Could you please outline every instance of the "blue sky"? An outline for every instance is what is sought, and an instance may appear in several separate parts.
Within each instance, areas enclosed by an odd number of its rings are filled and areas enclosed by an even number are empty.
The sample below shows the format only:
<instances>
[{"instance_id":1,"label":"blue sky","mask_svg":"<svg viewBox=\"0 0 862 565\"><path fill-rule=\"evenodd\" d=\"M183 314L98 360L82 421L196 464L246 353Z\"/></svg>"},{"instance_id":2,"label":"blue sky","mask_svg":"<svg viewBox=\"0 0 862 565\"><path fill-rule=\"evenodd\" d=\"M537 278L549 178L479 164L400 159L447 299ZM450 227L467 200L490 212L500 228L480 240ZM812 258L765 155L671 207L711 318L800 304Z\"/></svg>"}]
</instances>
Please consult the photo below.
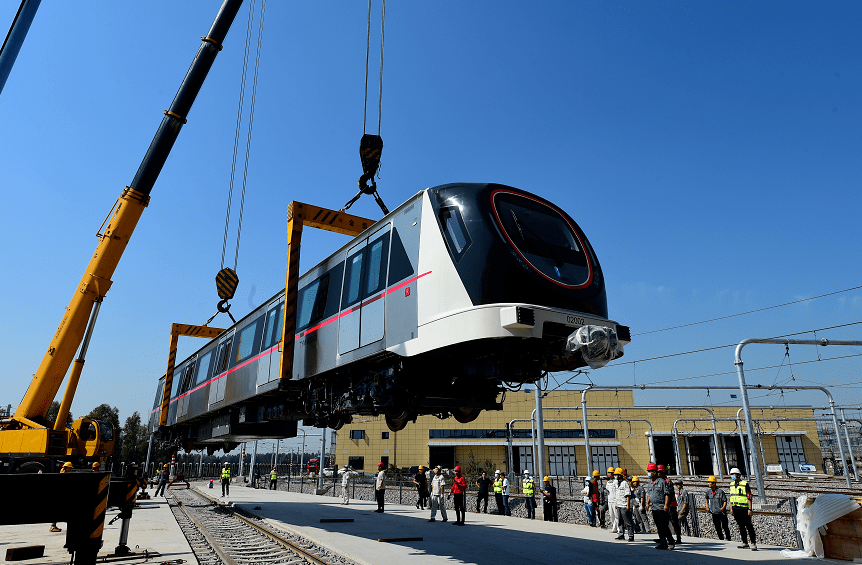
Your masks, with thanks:
<instances>
[{"instance_id":1,"label":"blue sky","mask_svg":"<svg viewBox=\"0 0 862 565\"><path fill-rule=\"evenodd\" d=\"M639 333L770 306L861 285L859 215L862 198L862 9L856 2L673 2L388 2L386 18L380 193L391 208L425 187L456 181L500 182L538 193L569 211L593 242L606 275L610 317L631 327L635 336L623 362L862 321L862 291L856 290L764 312L662 333ZM0 99L1 230L7 289L0 330L5 365L0 404L20 401L95 246L95 232L123 187L128 184L218 8L218 2L144 2L43 3ZM158 181L105 301L72 412L80 415L103 401L120 407L121 417L151 408L157 377L163 374L171 322L202 323L215 311L214 275L219 270L248 4L244 5ZM241 282L232 311L241 316L284 287L286 205L293 199L338 208L354 194L358 176L365 65L366 2L270 2L267 6L238 270ZM745 356L749 382L781 382L793 377L799 382L835 385L862 382L862 358L801 364L810 360L862 353L862 348L790 348L751 346ZM729 373L681 384L734 385L733 351L728 349L602 369L589 375L595 383L609 386ZM342 242L335 234L306 234L302 265L310 267ZM638 402L726 402L726 393L637 394ZM369 130L376 133L378 23L372 29ZM822 395L800 394L761 399L768 404L823 403ZM862 340L862 324L817 333L818 337ZM838 402L862 404L861 388L835 387ZM0 22L7 30L19 2L0 3ZM369 199L351 211L377 219L380 212ZM232 267L237 204L227 254ZM181 353L201 345L189 340Z\"/></svg>"}]
</instances>

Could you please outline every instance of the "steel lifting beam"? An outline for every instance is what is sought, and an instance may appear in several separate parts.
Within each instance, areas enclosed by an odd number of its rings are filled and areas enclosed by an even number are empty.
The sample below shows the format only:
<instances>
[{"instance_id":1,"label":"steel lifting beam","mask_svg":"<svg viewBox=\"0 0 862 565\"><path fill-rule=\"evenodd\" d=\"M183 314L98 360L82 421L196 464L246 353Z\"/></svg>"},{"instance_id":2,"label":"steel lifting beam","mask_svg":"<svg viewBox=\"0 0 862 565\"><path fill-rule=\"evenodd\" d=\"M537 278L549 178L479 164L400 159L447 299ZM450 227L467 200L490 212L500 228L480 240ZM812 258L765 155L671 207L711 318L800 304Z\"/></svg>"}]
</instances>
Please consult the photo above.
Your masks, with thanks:
<instances>
[{"instance_id":1,"label":"steel lifting beam","mask_svg":"<svg viewBox=\"0 0 862 565\"><path fill-rule=\"evenodd\" d=\"M287 217L287 234L288 252L286 272L286 290L283 314L280 366L280 382L291 380L294 352L293 344L296 326L296 306L298 286L301 239L304 226L330 231L356 237L375 223L375 221L342 212L298 202L293 200L288 206Z\"/></svg>"},{"instance_id":2,"label":"steel lifting beam","mask_svg":"<svg viewBox=\"0 0 862 565\"><path fill-rule=\"evenodd\" d=\"M202 338L213 339L225 331L224 329L205 326L173 323L171 326L169 352L165 378L159 423L160 427L167 424L168 411L170 402L173 376L175 365L178 340L180 336L198 337Z\"/></svg>"}]
</instances>

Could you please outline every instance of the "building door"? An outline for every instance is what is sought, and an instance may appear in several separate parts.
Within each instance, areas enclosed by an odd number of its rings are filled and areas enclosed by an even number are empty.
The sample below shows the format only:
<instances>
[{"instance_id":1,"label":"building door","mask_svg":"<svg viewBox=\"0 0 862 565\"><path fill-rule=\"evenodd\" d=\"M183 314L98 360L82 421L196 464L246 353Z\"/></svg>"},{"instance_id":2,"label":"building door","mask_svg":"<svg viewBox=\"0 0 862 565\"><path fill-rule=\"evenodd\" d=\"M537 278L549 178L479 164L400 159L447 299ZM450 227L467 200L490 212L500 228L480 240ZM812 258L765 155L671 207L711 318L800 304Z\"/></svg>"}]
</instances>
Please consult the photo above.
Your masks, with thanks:
<instances>
[{"instance_id":1,"label":"building door","mask_svg":"<svg viewBox=\"0 0 862 565\"><path fill-rule=\"evenodd\" d=\"M800 465L806 464L806 460L801 437L797 436L775 436L778 452L778 456L779 462L785 471L801 472Z\"/></svg>"},{"instance_id":2,"label":"building door","mask_svg":"<svg viewBox=\"0 0 862 565\"><path fill-rule=\"evenodd\" d=\"M441 447L429 447L429 465L432 469L436 466L439 465L444 468L451 469L455 466L455 446L443 446Z\"/></svg>"},{"instance_id":3,"label":"building door","mask_svg":"<svg viewBox=\"0 0 862 565\"><path fill-rule=\"evenodd\" d=\"M591 446L592 462L592 468L599 471L603 476L609 467L619 467L618 446Z\"/></svg>"},{"instance_id":4,"label":"building door","mask_svg":"<svg viewBox=\"0 0 862 565\"><path fill-rule=\"evenodd\" d=\"M673 437L668 435L669 436L654 436L654 444L656 460L654 463L664 465L670 468L675 468L676 464L673 443Z\"/></svg>"},{"instance_id":5,"label":"building door","mask_svg":"<svg viewBox=\"0 0 862 565\"><path fill-rule=\"evenodd\" d=\"M568 476L576 474L576 450L575 446L561 446L557 447L549 447L549 458L550 462L548 474L554 476Z\"/></svg>"},{"instance_id":6,"label":"building door","mask_svg":"<svg viewBox=\"0 0 862 565\"><path fill-rule=\"evenodd\" d=\"M728 465L728 469L735 468L733 467L739 468L743 475L748 475L746 460L745 462L740 441L739 436L723 436L722 438L724 445L724 454Z\"/></svg>"},{"instance_id":7,"label":"building door","mask_svg":"<svg viewBox=\"0 0 862 565\"><path fill-rule=\"evenodd\" d=\"M685 439L688 464L689 474L694 475L712 475L714 472L712 450L712 438L709 436L686 436Z\"/></svg>"},{"instance_id":8,"label":"building door","mask_svg":"<svg viewBox=\"0 0 862 565\"><path fill-rule=\"evenodd\" d=\"M532 473L534 468L533 453L533 447L518 447L518 457L515 463L516 467L513 471L519 474L525 471Z\"/></svg>"}]
</instances>

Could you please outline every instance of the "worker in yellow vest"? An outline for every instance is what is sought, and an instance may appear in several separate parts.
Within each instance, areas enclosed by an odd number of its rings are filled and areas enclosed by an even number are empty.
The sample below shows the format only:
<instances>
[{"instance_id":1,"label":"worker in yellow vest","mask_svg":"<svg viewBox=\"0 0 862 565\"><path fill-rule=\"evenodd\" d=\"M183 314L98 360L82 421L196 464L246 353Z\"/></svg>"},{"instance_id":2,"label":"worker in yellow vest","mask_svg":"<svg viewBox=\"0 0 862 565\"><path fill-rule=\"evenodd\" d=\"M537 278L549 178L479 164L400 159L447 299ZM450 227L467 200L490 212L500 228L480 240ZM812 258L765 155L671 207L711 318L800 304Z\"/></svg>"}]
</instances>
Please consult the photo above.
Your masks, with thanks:
<instances>
[{"instance_id":1,"label":"worker in yellow vest","mask_svg":"<svg viewBox=\"0 0 862 565\"><path fill-rule=\"evenodd\" d=\"M742 541L742 545L738 546L740 548L749 548L754 551L757 551L755 532L752 523L752 497L750 486L747 481L742 480L740 470L734 466L730 472L733 479L730 485L730 503L733 516L739 528ZM749 535L750 536L750 544L748 540Z\"/></svg>"},{"instance_id":2,"label":"worker in yellow vest","mask_svg":"<svg viewBox=\"0 0 862 565\"><path fill-rule=\"evenodd\" d=\"M504 515L503 485L503 479L500 471L496 469L495 473L493 485L495 497L495 501L497 509L497 514Z\"/></svg>"},{"instance_id":3,"label":"worker in yellow vest","mask_svg":"<svg viewBox=\"0 0 862 565\"><path fill-rule=\"evenodd\" d=\"M270 480L269 489L272 490L277 490L277 474L276 467L273 467L270 474Z\"/></svg>"},{"instance_id":4,"label":"worker in yellow vest","mask_svg":"<svg viewBox=\"0 0 862 565\"><path fill-rule=\"evenodd\" d=\"M225 462L221 474L222 497L229 496L229 486L231 475L231 471L229 463Z\"/></svg>"},{"instance_id":5,"label":"worker in yellow vest","mask_svg":"<svg viewBox=\"0 0 862 565\"><path fill-rule=\"evenodd\" d=\"M536 503L534 496L534 482L529 472L524 471L524 477L522 481L522 492L525 498L525 506L527 513L527 519L535 519Z\"/></svg>"}]
</instances>

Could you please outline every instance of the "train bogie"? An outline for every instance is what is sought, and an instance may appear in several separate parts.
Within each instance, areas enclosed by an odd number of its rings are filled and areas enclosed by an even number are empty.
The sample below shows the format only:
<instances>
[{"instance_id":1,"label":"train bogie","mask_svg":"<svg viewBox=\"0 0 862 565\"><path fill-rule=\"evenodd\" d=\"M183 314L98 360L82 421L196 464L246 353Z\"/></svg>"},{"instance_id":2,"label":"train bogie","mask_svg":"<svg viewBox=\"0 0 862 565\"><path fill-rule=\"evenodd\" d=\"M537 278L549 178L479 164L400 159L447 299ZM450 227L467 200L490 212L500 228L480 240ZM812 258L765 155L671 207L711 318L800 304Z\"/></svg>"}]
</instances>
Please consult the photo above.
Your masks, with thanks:
<instances>
[{"instance_id":1,"label":"train bogie","mask_svg":"<svg viewBox=\"0 0 862 565\"><path fill-rule=\"evenodd\" d=\"M608 320L603 274L593 249L575 222L554 205L529 193L501 185L453 184L421 191L300 278L296 309L297 315L292 372L282 378L280 371L284 294L277 295L175 368L167 426L160 433L186 445L211 445L295 433L295 421L338 428L356 414L385 414L390 427L398 430L420 414L451 415L463 422L475 418L482 409L498 409L504 388L538 380L545 371L597 366L620 355L629 338L628 329ZM610 349L599 363L571 347L570 335L583 326L606 327ZM151 427L155 428L161 397L157 396Z\"/></svg>"}]
</instances>

